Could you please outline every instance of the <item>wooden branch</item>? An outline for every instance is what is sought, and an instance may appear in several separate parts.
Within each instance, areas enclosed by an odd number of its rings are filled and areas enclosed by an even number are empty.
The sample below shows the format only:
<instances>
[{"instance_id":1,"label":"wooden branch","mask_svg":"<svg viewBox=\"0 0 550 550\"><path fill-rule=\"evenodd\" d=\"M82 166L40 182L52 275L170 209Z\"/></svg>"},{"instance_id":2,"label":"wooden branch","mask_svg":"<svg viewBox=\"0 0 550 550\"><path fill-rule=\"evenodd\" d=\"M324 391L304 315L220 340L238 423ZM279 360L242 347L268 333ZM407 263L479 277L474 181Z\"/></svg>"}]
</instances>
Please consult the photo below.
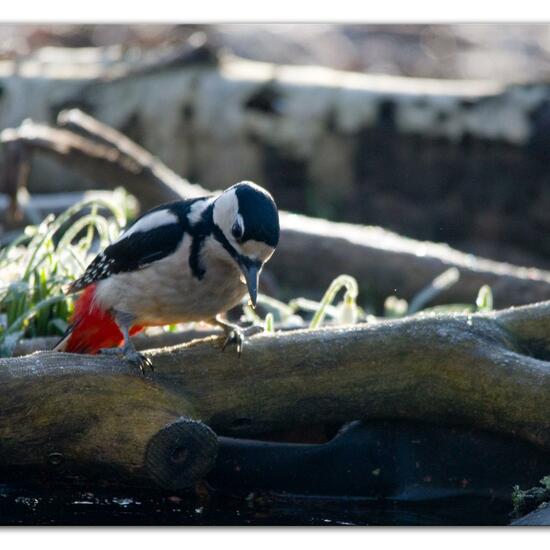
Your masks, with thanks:
<instances>
[{"instance_id":1,"label":"wooden branch","mask_svg":"<svg viewBox=\"0 0 550 550\"><path fill-rule=\"evenodd\" d=\"M405 418L454 425L458 424L517 436L550 450L550 364L544 360L550 357L550 302L488 314L421 316L347 328L289 332L250 338L240 359L233 351L220 352L222 338L213 337L172 348L147 352L155 366L155 375L145 378L115 358L43 352L19 358L0 360L0 466L44 463L52 453L61 453L68 465L97 464L115 466L132 475L164 476L166 460L152 472L146 449L165 425L182 416L201 420L199 448L207 447L197 473L185 475L186 467L175 468L183 480L195 479L210 465L214 447L208 425L221 435L248 436L319 423L336 424L354 419ZM176 443L170 448L185 456L186 444Z\"/></svg>"},{"instance_id":2,"label":"wooden branch","mask_svg":"<svg viewBox=\"0 0 550 550\"><path fill-rule=\"evenodd\" d=\"M109 156L116 157L121 168L130 173L125 177L139 175L138 179L133 180L130 187L135 189L143 180L147 185L144 206L155 206L163 202L204 195L207 191L199 185L192 184L180 177L157 158L122 133L84 113L78 109L63 110L58 114L57 122L59 126L70 130L109 148ZM136 196L142 197L143 188L136 188Z\"/></svg>"},{"instance_id":3,"label":"wooden branch","mask_svg":"<svg viewBox=\"0 0 550 550\"><path fill-rule=\"evenodd\" d=\"M7 196L9 203L5 213L3 225L5 229L9 229L22 220L23 216L18 200L22 190L25 194L30 167L28 160L29 151L26 145L22 141L10 143L5 144L4 164L0 176L0 191Z\"/></svg>"},{"instance_id":4,"label":"wooden branch","mask_svg":"<svg viewBox=\"0 0 550 550\"><path fill-rule=\"evenodd\" d=\"M69 130L54 128L30 122L26 122L16 129L6 129L0 133L0 142L6 145L21 143L33 150L54 158L66 166L99 182L101 186L113 188L125 184L137 195L145 208L149 208L160 203L178 199L182 196L199 196L203 190L199 187L188 184L151 155L137 146L129 147L127 143L121 142L114 146L102 139L90 139Z\"/></svg>"},{"instance_id":5,"label":"wooden branch","mask_svg":"<svg viewBox=\"0 0 550 550\"><path fill-rule=\"evenodd\" d=\"M396 294L409 300L428 283L452 265L461 271L460 281L437 299L438 303L459 302L473 303L480 287L486 283L492 286L496 304L499 308L536 302L550 299L550 272L532 268L528 269L475 257L456 251L445 245L405 238L381 228L337 223L281 212L282 237L277 251L268 266L268 271L275 273L281 285L310 297L319 297L334 277L345 272L357 278L361 287L380 307L387 296ZM55 129L29 122L16 129L6 129L0 135L0 143L20 143L33 150L45 154L109 187L124 185L148 207L166 201L203 195L210 191L181 179L158 159L117 131L76 110L60 114L60 122L73 130Z\"/></svg>"}]
</instances>

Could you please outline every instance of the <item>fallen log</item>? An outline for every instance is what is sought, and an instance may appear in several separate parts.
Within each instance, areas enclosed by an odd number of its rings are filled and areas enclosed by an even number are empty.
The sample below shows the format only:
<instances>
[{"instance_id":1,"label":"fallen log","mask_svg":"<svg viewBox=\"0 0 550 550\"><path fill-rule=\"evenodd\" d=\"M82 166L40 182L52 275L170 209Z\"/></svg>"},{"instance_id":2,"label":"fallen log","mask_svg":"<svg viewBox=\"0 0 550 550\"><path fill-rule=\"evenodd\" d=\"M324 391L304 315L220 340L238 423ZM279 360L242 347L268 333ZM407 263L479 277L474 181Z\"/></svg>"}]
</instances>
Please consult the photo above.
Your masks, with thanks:
<instances>
[{"instance_id":1,"label":"fallen log","mask_svg":"<svg viewBox=\"0 0 550 550\"><path fill-rule=\"evenodd\" d=\"M280 285L292 291L287 293L289 298L301 293L309 297L318 297L336 276L344 272L354 276L370 299L380 308L387 296L395 294L409 300L430 281L450 267L459 268L461 275L459 282L437 297L437 303L461 302L472 303L480 287L485 284L491 285L497 308L550 300L550 273L540 269L519 267L462 253L445 245L409 239L378 227L344 224L281 212L282 237L277 252L268 265L268 271L274 272ZM16 129L6 129L0 135L0 142L7 145L20 144L32 151L44 154L101 183L103 187L114 188L122 184L148 207L171 200L198 196L211 192L180 178L161 162L123 135L77 110L60 113L59 122L71 129L59 129L28 122Z\"/></svg>"},{"instance_id":2,"label":"fallen log","mask_svg":"<svg viewBox=\"0 0 550 550\"><path fill-rule=\"evenodd\" d=\"M118 186L131 174L131 186L142 202L142 207L149 208L159 203L177 199L184 195L193 196L193 188L197 193L205 193L199 187L186 183L154 157L133 143L128 148L122 135L116 144L102 143L95 139L88 139L73 131L37 124L27 121L16 129L6 129L1 133L2 144L22 144L27 148L61 160L64 165L107 185L112 182L114 186Z\"/></svg>"},{"instance_id":3,"label":"fallen log","mask_svg":"<svg viewBox=\"0 0 550 550\"><path fill-rule=\"evenodd\" d=\"M432 303L473 303L480 287L486 284L492 287L496 307L501 308L544 301L550 298L550 272L534 268L522 267L478 257L458 251L445 244L414 240L378 227L339 223L297 215L281 213L282 236L276 253L268 265L268 271L272 272L281 283L296 293L315 298L342 272L356 277L363 295L370 297L379 309L387 296L394 295L410 300L430 281L452 266L460 271L460 278L457 283L438 294Z\"/></svg>"},{"instance_id":4,"label":"fallen log","mask_svg":"<svg viewBox=\"0 0 550 550\"><path fill-rule=\"evenodd\" d=\"M211 429L195 419L192 407L182 396L177 396L153 384L124 364L112 364L99 370L90 365L88 356L66 357L59 355L53 358L51 368L45 366L36 354L17 364L11 363L2 374L0 433L0 466L42 470L68 475L99 467L104 467L103 475L153 481L165 488L184 488L199 480L213 465L217 450L217 438Z\"/></svg>"},{"instance_id":5,"label":"fallen log","mask_svg":"<svg viewBox=\"0 0 550 550\"><path fill-rule=\"evenodd\" d=\"M146 352L155 366L155 374L146 378L114 357L39 352L29 356L0 360L0 466L41 464L61 454L67 467L98 465L175 484L198 480L212 463L216 443L209 427L220 435L247 437L321 423L339 425L353 419L402 418L446 425L461 425L516 436L550 451L550 302L496 312L471 315L419 315L399 320L311 331L303 330L250 337L240 358L234 352L221 353L222 338L211 337L179 346ZM192 433L185 441L176 433L165 439L163 428L180 418ZM166 452L150 454L153 440ZM186 462L188 455L201 457L199 461Z\"/></svg>"}]
</instances>

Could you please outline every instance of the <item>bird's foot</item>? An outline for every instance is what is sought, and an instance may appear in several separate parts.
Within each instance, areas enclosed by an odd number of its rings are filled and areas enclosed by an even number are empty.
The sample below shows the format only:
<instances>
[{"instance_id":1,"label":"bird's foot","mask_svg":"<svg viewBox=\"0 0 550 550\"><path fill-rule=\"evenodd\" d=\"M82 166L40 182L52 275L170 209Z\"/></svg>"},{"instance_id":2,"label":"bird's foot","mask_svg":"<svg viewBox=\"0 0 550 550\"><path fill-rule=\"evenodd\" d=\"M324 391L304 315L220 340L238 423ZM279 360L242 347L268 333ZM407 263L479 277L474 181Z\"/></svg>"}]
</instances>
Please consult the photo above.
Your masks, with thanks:
<instances>
[{"instance_id":1,"label":"bird's foot","mask_svg":"<svg viewBox=\"0 0 550 550\"><path fill-rule=\"evenodd\" d=\"M106 355L117 355L122 357L131 364L139 367L141 372L145 375L145 371L148 367L154 373L154 368L151 360L139 352L132 346L122 346L124 347L106 348L102 348L99 353Z\"/></svg>"},{"instance_id":2,"label":"bird's foot","mask_svg":"<svg viewBox=\"0 0 550 550\"><path fill-rule=\"evenodd\" d=\"M125 359L130 363L139 367L142 374L145 374L145 371L148 367L153 374L154 371L154 367L151 359L142 354L134 349L125 353L124 354Z\"/></svg>"},{"instance_id":3,"label":"bird's foot","mask_svg":"<svg viewBox=\"0 0 550 550\"><path fill-rule=\"evenodd\" d=\"M225 329L225 338L224 342L222 346L222 351L225 351L226 347L231 344L231 345L235 344L237 347L237 353L239 357L241 356L245 338L244 333L238 326L232 326Z\"/></svg>"},{"instance_id":4,"label":"bird's foot","mask_svg":"<svg viewBox=\"0 0 550 550\"><path fill-rule=\"evenodd\" d=\"M223 352L229 344L236 344L238 356L241 356L245 341L248 337L263 331L263 327L253 326L246 328L248 329L243 329L235 325L223 325L226 337L222 347Z\"/></svg>"}]
</instances>

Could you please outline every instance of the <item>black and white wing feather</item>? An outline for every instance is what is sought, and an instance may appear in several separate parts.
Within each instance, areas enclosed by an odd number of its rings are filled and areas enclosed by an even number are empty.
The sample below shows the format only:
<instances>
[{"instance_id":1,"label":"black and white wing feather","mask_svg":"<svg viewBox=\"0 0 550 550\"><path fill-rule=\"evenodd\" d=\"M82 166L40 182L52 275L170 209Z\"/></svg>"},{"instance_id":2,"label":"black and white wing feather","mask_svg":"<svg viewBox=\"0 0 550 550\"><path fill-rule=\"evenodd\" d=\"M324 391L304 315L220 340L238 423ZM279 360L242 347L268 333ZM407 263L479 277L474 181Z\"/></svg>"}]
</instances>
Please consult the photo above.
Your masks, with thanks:
<instances>
[{"instance_id":1,"label":"black and white wing feather","mask_svg":"<svg viewBox=\"0 0 550 550\"><path fill-rule=\"evenodd\" d=\"M118 273L129 272L139 270L175 252L189 228L187 217L187 213L194 200L163 205L146 213L132 224L118 239L95 257L81 277L69 285L67 292L72 293L77 292L94 283Z\"/></svg>"}]
</instances>

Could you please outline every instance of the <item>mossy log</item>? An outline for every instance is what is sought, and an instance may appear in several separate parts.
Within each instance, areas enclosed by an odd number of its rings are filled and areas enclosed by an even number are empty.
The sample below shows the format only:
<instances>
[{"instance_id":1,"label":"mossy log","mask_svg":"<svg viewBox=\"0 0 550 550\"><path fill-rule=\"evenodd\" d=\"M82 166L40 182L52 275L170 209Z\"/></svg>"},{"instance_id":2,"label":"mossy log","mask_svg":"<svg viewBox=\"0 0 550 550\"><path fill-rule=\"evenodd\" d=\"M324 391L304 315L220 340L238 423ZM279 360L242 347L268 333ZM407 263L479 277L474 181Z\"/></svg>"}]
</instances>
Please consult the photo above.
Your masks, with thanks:
<instances>
[{"instance_id":1,"label":"mossy log","mask_svg":"<svg viewBox=\"0 0 550 550\"><path fill-rule=\"evenodd\" d=\"M13 359L2 366L0 400L0 466L30 469L57 471L67 474L83 473L89 468L103 470L103 474L113 477L148 479L166 488L184 488L199 480L213 465L217 450L217 437L210 428L193 418L195 414L192 407L183 396L170 393L152 383L124 364L104 365L99 371L91 357L57 354L47 367L38 353L23 360Z\"/></svg>"},{"instance_id":2,"label":"mossy log","mask_svg":"<svg viewBox=\"0 0 550 550\"><path fill-rule=\"evenodd\" d=\"M497 308L526 304L550 299L550 272L533 268L524 268L480 258L454 250L446 245L409 239L378 227L338 223L281 212L282 235L277 252L268 265L267 271L274 273L280 285L311 297L319 297L334 278L344 272L357 278L361 286L380 307L387 296L395 294L409 300L434 278L450 267L457 267L462 275L458 283L437 297L439 303L459 302L472 303L480 287L485 284L491 285ZM168 201L199 196L210 191L182 179L159 160L119 132L75 109L60 113L58 119L61 129L28 122L15 129L5 129L0 136L0 142L11 147L17 146L31 153L40 153L52 158L107 187L113 188L123 184L148 207Z\"/></svg>"},{"instance_id":3,"label":"mossy log","mask_svg":"<svg viewBox=\"0 0 550 550\"><path fill-rule=\"evenodd\" d=\"M233 350L221 351L222 338L211 337L179 346L148 351L156 372L145 377L116 358L44 352L17 358L0 360L0 466L42 464L63 457L67 465L99 465L122 468L125 472L160 479L167 486L185 485L205 474L215 455L215 438L210 428L220 435L250 436L322 423L337 425L353 419L401 418L472 427L514 435L550 451L550 321L550 302L490 313L470 315L424 315L364 325L257 335L247 341L241 358ZM182 417L195 420L167 434L165 427ZM187 428L193 430L187 441L180 438ZM151 452L153 443L167 450Z\"/></svg>"}]
</instances>

